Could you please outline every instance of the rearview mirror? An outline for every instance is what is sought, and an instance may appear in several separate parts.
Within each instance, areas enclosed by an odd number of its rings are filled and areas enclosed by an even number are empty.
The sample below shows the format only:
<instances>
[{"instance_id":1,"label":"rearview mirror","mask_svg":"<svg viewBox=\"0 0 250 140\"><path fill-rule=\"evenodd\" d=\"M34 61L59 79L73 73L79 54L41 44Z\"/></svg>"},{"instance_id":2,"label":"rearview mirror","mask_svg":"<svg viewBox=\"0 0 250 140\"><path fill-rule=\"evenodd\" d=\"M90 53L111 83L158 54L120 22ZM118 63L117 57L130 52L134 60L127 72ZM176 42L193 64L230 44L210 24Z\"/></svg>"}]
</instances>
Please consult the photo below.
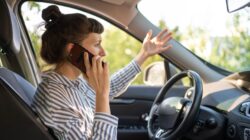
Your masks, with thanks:
<instances>
[{"instance_id":1,"label":"rearview mirror","mask_svg":"<svg viewBox=\"0 0 250 140\"><path fill-rule=\"evenodd\" d=\"M227 10L230 14L231 13L237 11L246 7L250 7L250 0L226 0Z\"/></svg>"}]
</instances>

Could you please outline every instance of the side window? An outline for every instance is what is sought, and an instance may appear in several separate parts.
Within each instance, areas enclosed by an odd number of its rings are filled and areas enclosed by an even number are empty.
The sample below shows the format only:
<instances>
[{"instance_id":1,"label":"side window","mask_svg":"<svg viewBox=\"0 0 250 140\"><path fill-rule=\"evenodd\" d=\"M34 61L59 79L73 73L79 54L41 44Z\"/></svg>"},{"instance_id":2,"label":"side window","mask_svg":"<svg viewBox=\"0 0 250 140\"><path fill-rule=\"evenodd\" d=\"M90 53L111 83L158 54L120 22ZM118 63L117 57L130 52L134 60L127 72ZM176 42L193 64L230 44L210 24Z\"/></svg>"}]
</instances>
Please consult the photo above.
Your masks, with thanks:
<instances>
[{"instance_id":1,"label":"side window","mask_svg":"<svg viewBox=\"0 0 250 140\"><path fill-rule=\"evenodd\" d=\"M136 56L140 49L142 44L137 40L122 30L113 25L106 21L100 18L85 12L71 8L63 6L58 5L62 13L80 13L85 15L96 19L101 22L104 26L105 30L102 36L103 40L102 44L106 52L106 61L109 62L110 73L112 74L121 68L125 66ZM47 65L41 58L39 53L41 46L41 36L44 31L43 21L41 17L41 10L52 4L40 2L25 2L22 6L21 10L23 19L29 35L33 48L37 63L41 71L48 70L51 66ZM160 56L156 55L156 56L152 57L146 61L142 67L142 71L148 66L154 62L163 62L163 60ZM148 83L144 81L143 74L144 72L140 73L131 85L143 85ZM161 78L166 76L165 71L163 66L162 74ZM26 11L29 10L29 12Z\"/></svg>"},{"instance_id":2,"label":"side window","mask_svg":"<svg viewBox=\"0 0 250 140\"><path fill-rule=\"evenodd\" d=\"M8 62L6 57L4 53L3 55L2 51L0 54L0 67L7 67L8 69Z\"/></svg>"}]
</instances>

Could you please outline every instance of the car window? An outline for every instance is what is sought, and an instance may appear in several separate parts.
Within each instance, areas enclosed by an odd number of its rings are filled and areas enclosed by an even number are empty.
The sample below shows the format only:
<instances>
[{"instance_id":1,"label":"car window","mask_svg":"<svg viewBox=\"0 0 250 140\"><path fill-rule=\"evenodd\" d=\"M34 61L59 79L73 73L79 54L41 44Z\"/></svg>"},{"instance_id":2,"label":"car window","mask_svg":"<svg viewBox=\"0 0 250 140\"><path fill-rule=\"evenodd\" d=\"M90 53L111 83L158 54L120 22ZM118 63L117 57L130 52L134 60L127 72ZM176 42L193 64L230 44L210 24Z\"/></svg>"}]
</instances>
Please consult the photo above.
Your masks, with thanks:
<instances>
[{"instance_id":1,"label":"car window","mask_svg":"<svg viewBox=\"0 0 250 140\"><path fill-rule=\"evenodd\" d=\"M8 69L8 67L4 62L4 54L1 53L0 56L1 54L0 59L0 67L7 67Z\"/></svg>"},{"instance_id":2,"label":"car window","mask_svg":"<svg viewBox=\"0 0 250 140\"><path fill-rule=\"evenodd\" d=\"M231 14L227 13L226 4L225 0L190 0L186 1L180 0L159 0L155 1L147 0L143 0L138 4L138 8L141 13L153 23L157 26L166 26L174 32L174 38L198 56L210 63L229 71L244 71L250 69L250 57L249 53L250 49L250 21L249 8L246 8ZM152 7L158 7L151 10Z\"/></svg>"},{"instance_id":3,"label":"car window","mask_svg":"<svg viewBox=\"0 0 250 140\"><path fill-rule=\"evenodd\" d=\"M15 67L12 66L15 64L13 60L11 61L9 54L8 56L7 53L3 52L1 52L0 55L0 67L4 67L12 70L15 70Z\"/></svg>"},{"instance_id":4,"label":"car window","mask_svg":"<svg viewBox=\"0 0 250 140\"><path fill-rule=\"evenodd\" d=\"M0 67L4 67L1 57L0 60Z\"/></svg>"},{"instance_id":5,"label":"car window","mask_svg":"<svg viewBox=\"0 0 250 140\"><path fill-rule=\"evenodd\" d=\"M123 67L131 61L136 55L140 49L142 44L136 39L117 27L102 19L98 17L88 13L75 9L68 7L58 5L60 9L63 13L81 13L96 19L101 22L104 26L105 30L103 34L102 33L103 40L102 44L105 50L107 55L105 59L109 63L110 73L113 73ZM52 67L48 65L41 59L39 52L41 47L41 43L40 36L44 32L43 21L41 17L41 10L52 4L40 2L25 2L21 8L23 20L24 20L30 39L36 58L37 63L41 71L44 71ZM142 67L144 70L146 66L153 62L157 61L161 61L163 60L160 56L156 55L146 61ZM139 74L131 85L144 85L143 78L143 73Z\"/></svg>"}]
</instances>

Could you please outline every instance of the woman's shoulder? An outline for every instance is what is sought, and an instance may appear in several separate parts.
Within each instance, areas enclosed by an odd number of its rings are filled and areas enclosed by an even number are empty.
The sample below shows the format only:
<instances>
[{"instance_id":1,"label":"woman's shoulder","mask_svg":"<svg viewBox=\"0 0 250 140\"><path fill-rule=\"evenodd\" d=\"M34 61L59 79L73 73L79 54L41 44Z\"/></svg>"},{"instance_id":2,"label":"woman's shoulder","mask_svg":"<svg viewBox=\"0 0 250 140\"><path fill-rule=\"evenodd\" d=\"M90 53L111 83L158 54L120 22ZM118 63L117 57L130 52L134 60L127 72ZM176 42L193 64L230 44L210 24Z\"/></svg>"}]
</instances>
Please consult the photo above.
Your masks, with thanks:
<instances>
[{"instance_id":1,"label":"woman's shoulder","mask_svg":"<svg viewBox=\"0 0 250 140\"><path fill-rule=\"evenodd\" d=\"M37 91L39 94L39 91L43 91L41 92L44 93L48 94L54 91L58 91L56 92L61 93L64 91L65 86L63 84L62 80L60 79L60 75L59 75L52 71L48 71L43 73L42 72L41 78L42 76L42 81L38 84Z\"/></svg>"},{"instance_id":2,"label":"woman's shoulder","mask_svg":"<svg viewBox=\"0 0 250 140\"><path fill-rule=\"evenodd\" d=\"M36 92L34 98L34 102L50 102L50 104L56 101L56 102L61 101L65 102L69 100L67 99L69 95L69 94L63 85L59 84L55 81L52 79L45 79L41 81L41 82L38 86L36 90Z\"/></svg>"}]
</instances>

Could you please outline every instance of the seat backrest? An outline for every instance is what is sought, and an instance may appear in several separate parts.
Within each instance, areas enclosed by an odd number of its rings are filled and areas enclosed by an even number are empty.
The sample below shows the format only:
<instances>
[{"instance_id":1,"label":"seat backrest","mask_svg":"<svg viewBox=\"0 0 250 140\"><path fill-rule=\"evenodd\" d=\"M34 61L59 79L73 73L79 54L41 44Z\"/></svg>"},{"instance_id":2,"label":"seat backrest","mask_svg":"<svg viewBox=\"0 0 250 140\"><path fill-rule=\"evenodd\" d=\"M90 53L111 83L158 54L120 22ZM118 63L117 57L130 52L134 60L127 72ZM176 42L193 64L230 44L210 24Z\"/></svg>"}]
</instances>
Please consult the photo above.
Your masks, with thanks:
<instances>
[{"instance_id":1,"label":"seat backrest","mask_svg":"<svg viewBox=\"0 0 250 140\"><path fill-rule=\"evenodd\" d=\"M35 88L27 81L17 74L5 68L0 68L0 125L0 140L14 140L18 139L33 140L54 140L53 136L49 133L48 129L42 124L40 120L37 116L32 110L30 106L32 101L32 99L35 93Z\"/></svg>"},{"instance_id":2,"label":"seat backrest","mask_svg":"<svg viewBox=\"0 0 250 140\"><path fill-rule=\"evenodd\" d=\"M35 93L35 87L20 76L17 74L3 67L0 67L0 79L10 87L15 93L20 98L29 106L31 106L33 97Z\"/></svg>"}]
</instances>

